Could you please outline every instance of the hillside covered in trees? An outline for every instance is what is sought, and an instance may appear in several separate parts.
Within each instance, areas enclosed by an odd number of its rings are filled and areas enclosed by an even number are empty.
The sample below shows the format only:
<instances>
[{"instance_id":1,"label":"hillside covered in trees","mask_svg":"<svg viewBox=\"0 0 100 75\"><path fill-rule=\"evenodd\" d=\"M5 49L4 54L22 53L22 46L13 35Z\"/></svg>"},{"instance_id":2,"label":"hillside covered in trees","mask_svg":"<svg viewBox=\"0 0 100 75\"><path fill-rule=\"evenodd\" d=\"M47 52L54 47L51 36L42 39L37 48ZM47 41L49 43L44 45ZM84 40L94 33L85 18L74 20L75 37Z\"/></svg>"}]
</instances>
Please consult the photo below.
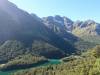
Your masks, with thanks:
<instances>
[{"instance_id":1,"label":"hillside covered in trees","mask_svg":"<svg viewBox=\"0 0 100 75\"><path fill-rule=\"evenodd\" d=\"M12 74L13 75L100 75L100 46L96 46L95 48L91 49L87 52L84 53L80 56L75 57L77 58L73 57L73 59L71 58L68 62L64 62L58 65L50 65L46 67L40 67L27 70L20 71Z\"/></svg>"}]
</instances>

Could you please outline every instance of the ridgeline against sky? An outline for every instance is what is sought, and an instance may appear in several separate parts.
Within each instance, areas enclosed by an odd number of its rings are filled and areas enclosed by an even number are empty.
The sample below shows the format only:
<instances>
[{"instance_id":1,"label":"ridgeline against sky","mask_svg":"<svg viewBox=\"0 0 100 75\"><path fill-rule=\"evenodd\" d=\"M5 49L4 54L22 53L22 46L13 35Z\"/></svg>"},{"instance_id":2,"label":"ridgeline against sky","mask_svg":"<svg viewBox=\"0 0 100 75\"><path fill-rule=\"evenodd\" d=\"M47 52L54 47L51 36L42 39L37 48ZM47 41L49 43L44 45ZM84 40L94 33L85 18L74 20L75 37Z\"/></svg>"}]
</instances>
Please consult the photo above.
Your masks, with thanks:
<instances>
[{"instance_id":1,"label":"ridgeline against sky","mask_svg":"<svg viewBox=\"0 0 100 75\"><path fill-rule=\"evenodd\" d=\"M100 1L98 0L8 0L14 3L20 7L21 8L31 13L34 13L41 17L52 16L57 15L66 16L72 19L73 20L84 20L91 19L97 21L98 23L100 18L99 11L100 13L99 7L100 9L100 3L99 5Z\"/></svg>"}]
</instances>

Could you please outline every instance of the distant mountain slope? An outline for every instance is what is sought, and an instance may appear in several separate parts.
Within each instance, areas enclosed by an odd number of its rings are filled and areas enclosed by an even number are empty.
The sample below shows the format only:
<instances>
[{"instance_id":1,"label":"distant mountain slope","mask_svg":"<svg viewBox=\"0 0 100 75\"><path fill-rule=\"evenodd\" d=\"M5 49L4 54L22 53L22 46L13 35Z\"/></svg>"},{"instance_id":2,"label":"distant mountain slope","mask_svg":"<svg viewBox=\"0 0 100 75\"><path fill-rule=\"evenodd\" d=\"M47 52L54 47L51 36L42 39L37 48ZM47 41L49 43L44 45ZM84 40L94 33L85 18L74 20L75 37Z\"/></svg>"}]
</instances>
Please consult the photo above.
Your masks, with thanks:
<instances>
[{"instance_id":1,"label":"distant mountain slope","mask_svg":"<svg viewBox=\"0 0 100 75\"><path fill-rule=\"evenodd\" d=\"M75 22L66 17L62 17L58 15L54 16L52 16L44 17L42 18L42 22L50 29L56 33L56 34L60 36L66 40L67 40L73 43L77 49L82 50L86 50L95 46L98 44L100 44L100 24L95 22L96 21L91 20L83 21L85 22L81 21L77 21Z\"/></svg>"},{"instance_id":2,"label":"distant mountain slope","mask_svg":"<svg viewBox=\"0 0 100 75\"><path fill-rule=\"evenodd\" d=\"M84 22L78 21L73 23L75 24L73 24L74 28L72 32L73 34L83 39L83 40L97 44L100 44L100 24L95 22L95 21L92 20L88 20Z\"/></svg>"},{"instance_id":3,"label":"distant mountain slope","mask_svg":"<svg viewBox=\"0 0 100 75\"><path fill-rule=\"evenodd\" d=\"M75 21L73 21L70 19L66 17L62 17L58 15L54 16L52 16L44 17L42 19L43 23L49 28L51 29L57 33L61 34L59 33L63 32L62 33L66 32L66 31L74 34L78 36L87 35L100 35L100 24L92 20L80 21L79 20L74 22Z\"/></svg>"},{"instance_id":4,"label":"distant mountain slope","mask_svg":"<svg viewBox=\"0 0 100 75\"><path fill-rule=\"evenodd\" d=\"M100 35L100 24L95 22L96 21L90 20L88 20L84 22L79 21L75 22L74 21L73 27L74 25L74 28L72 32L76 35L80 36L85 35Z\"/></svg>"},{"instance_id":5,"label":"distant mountain slope","mask_svg":"<svg viewBox=\"0 0 100 75\"><path fill-rule=\"evenodd\" d=\"M55 17L51 16L50 16L42 18L42 22L49 28L56 33L56 34L60 36L66 40L73 42L77 41L78 39L79 38L75 36L71 33L73 26L73 21L69 19L66 17L62 17L58 15L54 16Z\"/></svg>"}]
</instances>

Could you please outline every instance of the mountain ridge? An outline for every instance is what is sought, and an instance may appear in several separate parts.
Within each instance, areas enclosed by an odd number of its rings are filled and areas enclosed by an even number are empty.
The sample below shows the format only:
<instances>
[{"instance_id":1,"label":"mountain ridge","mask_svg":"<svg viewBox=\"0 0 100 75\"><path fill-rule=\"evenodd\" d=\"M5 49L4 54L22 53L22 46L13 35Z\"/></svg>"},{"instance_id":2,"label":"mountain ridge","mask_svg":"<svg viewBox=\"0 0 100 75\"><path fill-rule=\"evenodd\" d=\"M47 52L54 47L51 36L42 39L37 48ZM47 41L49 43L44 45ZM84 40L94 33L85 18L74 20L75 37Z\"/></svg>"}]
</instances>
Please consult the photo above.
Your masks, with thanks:
<instances>
[{"instance_id":1,"label":"mountain ridge","mask_svg":"<svg viewBox=\"0 0 100 75\"><path fill-rule=\"evenodd\" d=\"M1 18L0 19L0 24L1 22L0 29L0 39L1 55L6 54L5 52L9 51L10 54L8 54L5 56L3 57L7 57L12 54L13 54L14 51L11 50L14 49L12 46L13 45L17 48L19 48L20 45L24 46L24 51L28 52L28 49L30 54L31 50L33 53L34 55L34 49L32 50L32 45L33 47L33 48L37 48L35 49L40 52L40 54L40 55L44 55L48 57L47 55L49 55L49 52L51 52L50 55L53 54L54 57L53 51L51 49L53 49L55 54L55 58L59 58L64 56L68 54L70 55L71 54L76 53L77 48L76 47L74 44L75 43L80 42L80 38L75 35L73 35L72 30L73 32L74 25L74 21L73 21L66 17L62 17L58 15L57 15L54 17L50 16L46 18L46 17L42 19L37 16L34 14L30 14L25 11L22 10L17 7L17 6L10 2L6 0L4 3L5 5L1 7L0 12L0 17L3 17ZM95 22L90 23L86 22L86 24L83 23L82 26L84 25L88 24L86 25L92 24L90 26ZM34 45L34 41L37 41L38 45L36 46ZM44 49L45 50L47 54L45 54L41 53ZM9 40L12 42L7 43L4 45L6 41L7 41ZM8 59L16 57L16 55L15 53L14 57L9 57ZM50 49L47 50L49 50L47 53L46 49L48 48L52 48ZM57 55L61 53L61 54L63 56ZM8 46L8 45L12 47L10 48ZM4 49L5 49L3 53L2 51ZM4 61L7 61L7 58L5 58L6 60ZM3 49L2 50L2 45L3 45ZM80 43L77 44L81 45ZM80 25L77 26L80 27ZM16 42L13 41L17 40L16 41ZM24 43L24 45L21 44ZM15 48L16 52L17 50ZM51 59L52 55L51 57L49 56ZM20 44L18 43L21 42ZM42 46L44 47L39 47ZM22 53L23 55L23 50ZM87 43L86 41L85 43ZM18 47L17 46L18 44ZM19 53L18 54L19 56Z\"/></svg>"},{"instance_id":2,"label":"mountain ridge","mask_svg":"<svg viewBox=\"0 0 100 75\"><path fill-rule=\"evenodd\" d=\"M50 58L53 58L52 54L55 55L55 58L60 58L66 55L67 54L71 54L71 53L75 52L76 48L71 44L70 43L70 42L65 40L61 37L59 36L54 32L48 28L41 22L30 14L25 11L24 11L19 8L14 4L6 0L7 1L0 1L5 4L1 6L3 7L0 7L0 24L1 22L0 27L0 44L1 42L0 49L0 57L3 62L4 59L4 62L12 59L16 57L17 56L22 54L22 55L26 53L27 54L31 53L35 54L35 51L33 50L37 50L40 54L36 54L38 55L48 57L48 54ZM35 41L37 41L40 43L36 46L33 44L38 44L33 42ZM6 41L7 41L10 40L10 42L6 43ZM21 46L20 48L21 44L24 48L24 51L22 47ZM48 47L48 51L46 50ZM44 51L44 55L43 53ZM64 54L65 52L66 54ZM41 42L42 41L44 42ZM59 54L61 55L58 55Z\"/></svg>"},{"instance_id":3,"label":"mountain ridge","mask_svg":"<svg viewBox=\"0 0 100 75\"><path fill-rule=\"evenodd\" d=\"M76 35L77 35L78 30L77 32L78 29L80 31L78 32L83 31L83 33L86 33L82 30L86 29L84 30L87 31L87 34L96 35L100 35L100 30L99 32L100 26L100 24L92 20L80 21L81 20L73 21L70 19L66 17L62 17L59 15L55 15L57 16L52 16L44 17L42 18L43 22L46 26L50 28L50 24L52 27L52 25L57 27L58 25L60 27L59 30L62 26L63 30L64 30L68 32L70 32ZM82 34L81 32L80 34Z\"/></svg>"}]
</instances>

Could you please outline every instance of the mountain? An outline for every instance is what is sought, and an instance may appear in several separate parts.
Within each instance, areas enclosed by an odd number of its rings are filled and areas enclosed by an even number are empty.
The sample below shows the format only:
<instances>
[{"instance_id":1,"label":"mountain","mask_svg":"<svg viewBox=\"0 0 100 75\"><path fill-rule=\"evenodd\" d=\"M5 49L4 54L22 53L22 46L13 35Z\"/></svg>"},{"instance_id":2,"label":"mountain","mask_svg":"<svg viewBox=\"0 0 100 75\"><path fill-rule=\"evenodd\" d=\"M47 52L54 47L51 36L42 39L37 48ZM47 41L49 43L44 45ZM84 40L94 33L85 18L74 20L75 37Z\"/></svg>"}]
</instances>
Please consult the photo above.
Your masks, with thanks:
<instances>
[{"instance_id":1,"label":"mountain","mask_svg":"<svg viewBox=\"0 0 100 75\"><path fill-rule=\"evenodd\" d=\"M60 25L65 29L68 31L71 31L73 26L71 25L73 25L73 21L70 19L66 17L61 17L60 15L56 15L56 16L53 17L53 16L44 17L43 19L45 24L50 25L50 23L52 23L53 21L53 23L58 25L59 26ZM47 21L49 22L46 22Z\"/></svg>"},{"instance_id":2,"label":"mountain","mask_svg":"<svg viewBox=\"0 0 100 75\"><path fill-rule=\"evenodd\" d=\"M81 38L86 41L91 42L96 44L100 44L100 24L92 20L88 20L84 22L80 21L78 21L74 22L73 26L74 26L72 33L77 36Z\"/></svg>"},{"instance_id":3,"label":"mountain","mask_svg":"<svg viewBox=\"0 0 100 75\"><path fill-rule=\"evenodd\" d=\"M69 42L74 42L78 40L78 37L74 36L71 32L73 27L73 21L66 17L62 17L58 15L54 16L55 17L51 16L45 17L42 18L42 22L50 29L56 33L58 35L66 40L71 41Z\"/></svg>"},{"instance_id":4,"label":"mountain","mask_svg":"<svg viewBox=\"0 0 100 75\"><path fill-rule=\"evenodd\" d=\"M46 26L54 31L59 34L62 32L62 33L66 32L66 31L78 36L87 35L100 35L100 24L92 20L80 21L79 20L74 22L75 21L73 21L70 19L66 17L62 17L58 15L54 16L43 17L42 20L43 22Z\"/></svg>"},{"instance_id":5,"label":"mountain","mask_svg":"<svg viewBox=\"0 0 100 75\"><path fill-rule=\"evenodd\" d=\"M7 0L0 0L0 72L2 71L6 71L10 70L12 71L16 70L19 72L13 73L11 74L14 75L26 75L30 74L37 75L67 75L65 74L72 75L100 75L100 49L100 39L100 24L92 20L82 21L77 21L75 22L70 19L66 17L62 17L58 15L41 18L34 14L30 14L23 10L19 8L15 5ZM23 69L23 71L19 71L18 70L18 69ZM91 49L89 49L93 47L96 46L95 48Z\"/></svg>"},{"instance_id":6,"label":"mountain","mask_svg":"<svg viewBox=\"0 0 100 75\"><path fill-rule=\"evenodd\" d=\"M75 43L78 39L79 38L80 38L86 41L91 42L96 44L100 44L100 24L92 20L80 21L79 20L74 22L75 21L73 21L70 19L66 17L62 17L58 15L54 16L52 16L44 17L42 19L42 21L47 27L55 32L57 32L55 33L59 35L66 40L70 40L72 43L74 41Z\"/></svg>"},{"instance_id":7,"label":"mountain","mask_svg":"<svg viewBox=\"0 0 100 75\"><path fill-rule=\"evenodd\" d=\"M83 35L100 35L100 24L95 22L96 21L90 20L88 20L84 22L80 21L78 21L74 22L73 27L74 25L73 33L76 35L82 36Z\"/></svg>"},{"instance_id":8,"label":"mountain","mask_svg":"<svg viewBox=\"0 0 100 75\"><path fill-rule=\"evenodd\" d=\"M20 9L15 5L7 0L0 0L0 57L0 62L5 62L18 56L18 55L29 54L31 53L34 54L47 57L54 58L60 58L66 55L66 54L70 54L74 52L76 50L73 45L69 43L70 42L63 39L63 38L59 36L53 31L47 27L40 21L37 19L35 15L32 15L21 9ZM39 43L37 43L33 41L37 41ZM35 45L38 44L37 46ZM47 50L48 48L48 52ZM38 50L38 54L37 52ZM55 57L54 56L55 54Z\"/></svg>"},{"instance_id":9,"label":"mountain","mask_svg":"<svg viewBox=\"0 0 100 75\"><path fill-rule=\"evenodd\" d=\"M52 16L44 17L43 16L42 21L45 25L46 26L53 31L58 35L66 40L67 40L74 44L77 49L80 50L86 50L95 46L98 44L100 44L100 24L95 22L96 21L91 20L83 21L85 22L81 21L75 21L75 22L70 19L66 17L62 17L59 15L55 15L57 16Z\"/></svg>"},{"instance_id":10,"label":"mountain","mask_svg":"<svg viewBox=\"0 0 100 75\"><path fill-rule=\"evenodd\" d=\"M30 14L23 10L19 8L15 5L7 0L0 0L0 59L1 57L0 62L5 62L14 58L20 55L27 54L31 54L35 55L44 56L48 58L61 58L69 54L75 53L77 49L80 50L83 48L84 49L90 48L100 43L99 41L100 40L99 37L100 31L99 33L100 24L93 21L89 20L85 22L80 22L82 21L75 22L66 17L62 17L58 15L54 16L54 17L52 16L41 18L34 14ZM91 42L91 35L90 37L85 35L83 36L81 37L77 35L77 32L81 32L80 33L80 35L86 34L92 35L94 39L94 41ZM89 38L89 40L86 40L86 38ZM96 38L97 40L96 42L95 40ZM86 31L83 32L83 30L84 30ZM83 33L82 33L81 33L82 30ZM95 43L93 42L95 41ZM99 43L97 43L98 41ZM84 37L85 36L85 39Z\"/></svg>"}]
</instances>

